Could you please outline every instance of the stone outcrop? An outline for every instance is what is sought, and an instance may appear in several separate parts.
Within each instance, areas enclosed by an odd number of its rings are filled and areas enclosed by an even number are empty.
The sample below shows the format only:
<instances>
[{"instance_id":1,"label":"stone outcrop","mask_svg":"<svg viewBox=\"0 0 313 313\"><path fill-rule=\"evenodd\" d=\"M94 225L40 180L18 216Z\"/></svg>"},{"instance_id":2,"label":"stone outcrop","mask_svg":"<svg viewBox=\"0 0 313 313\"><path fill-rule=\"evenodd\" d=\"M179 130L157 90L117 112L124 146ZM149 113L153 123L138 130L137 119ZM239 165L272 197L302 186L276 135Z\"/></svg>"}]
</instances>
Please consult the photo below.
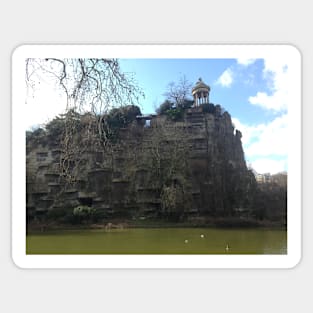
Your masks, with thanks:
<instances>
[{"instance_id":1,"label":"stone outcrop","mask_svg":"<svg viewBox=\"0 0 313 313\"><path fill-rule=\"evenodd\" d=\"M252 197L256 184L253 174L247 169L241 142L241 133L233 127L230 115L217 106L214 113L205 113L201 106L185 110L183 119L176 121L171 121L161 115L150 117L150 122L145 124L145 120L139 117L125 128L119 129L118 140L107 148L95 145L91 145L83 151L74 156L73 162L77 165L75 169L75 178L69 183L60 173L60 164L64 161L60 140L43 132L34 139L33 134L27 141L27 212L30 219L36 216L46 216L61 217L67 212L71 213L75 207L82 205L94 208L100 218L120 217L133 218L149 218L167 216L181 218L187 216L226 216L243 214L251 209Z\"/></svg>"}]
</instances>

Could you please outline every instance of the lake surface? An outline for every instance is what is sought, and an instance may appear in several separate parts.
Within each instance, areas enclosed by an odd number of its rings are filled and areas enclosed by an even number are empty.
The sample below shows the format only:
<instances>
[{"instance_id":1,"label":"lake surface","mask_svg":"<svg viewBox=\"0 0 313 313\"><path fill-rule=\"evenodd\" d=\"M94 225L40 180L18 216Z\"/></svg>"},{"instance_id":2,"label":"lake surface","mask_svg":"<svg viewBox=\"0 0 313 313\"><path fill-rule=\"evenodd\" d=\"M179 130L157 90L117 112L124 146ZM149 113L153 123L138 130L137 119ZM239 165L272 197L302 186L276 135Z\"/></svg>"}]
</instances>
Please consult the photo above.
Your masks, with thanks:
<instances>
[{"instance_id":1,"label":"lake surface","mask_svg":"<svg viewBox=\"0 0 313 313\"><path fill-rule=\"evenodd\" d=\"M27 235L26 244L26 253L29 254L287 254L287 231L283 230L255 229L240 229L188 228L163 228L161 229L135 229L113 230L86 230L48 231L44 233Z\"/></svg>"}]
</instances>

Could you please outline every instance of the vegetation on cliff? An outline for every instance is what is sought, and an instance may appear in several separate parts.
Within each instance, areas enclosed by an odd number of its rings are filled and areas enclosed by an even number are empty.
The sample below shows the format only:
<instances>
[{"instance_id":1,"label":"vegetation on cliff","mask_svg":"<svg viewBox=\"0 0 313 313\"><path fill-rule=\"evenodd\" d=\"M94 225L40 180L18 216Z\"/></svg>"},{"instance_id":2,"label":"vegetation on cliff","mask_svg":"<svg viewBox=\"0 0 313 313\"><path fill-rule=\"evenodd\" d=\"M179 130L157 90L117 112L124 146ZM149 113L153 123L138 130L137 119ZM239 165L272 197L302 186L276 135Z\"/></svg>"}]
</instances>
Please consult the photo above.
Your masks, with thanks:
<instances>
[{"instance_id":1,"label":"vegetation on cliff","mask_svg":"<svg viewBox=\"0 0 313 313\"><path fill-rule=\"evenodd\" d=\"M212 225L212 219L227 224L266 220L286 224L286 187L268 186L258 186L252 173L247 169L242 148L240 130L234 130L229 113L217 105L206 103L193 107L193 101L189 98L191 86L183 76L178 83L170 83L165 94L166 100L157 110L157 115L143 116L137 104L141 91L132 78L120 72L118 59L27 59L26 79L30 87L34 86L33 75L53 75L57 86L65 96L67 103L67 112L57 117L42 128L26 133L26 156L27 222L38 221L71 224L80 224L123 219L130 221L153 220L181 223L199 220L205 224Z\"/></svg>"},{"instance_id":2,"label":"vegetation on cliff","mask_svg":"<svg viewBox=\"0 0 313 313\"><path fill-rule=\"evenodd\" d=\"M181 119L173 120L166 114L161 114L151 119L151 124L147 126L141 116L140 108L133 106L127 106L111 110L108 114L95 117L88 113L80 114L71 111L67 117L59 116L49 123L44 128L27 133L27 205L29 221L39 220L73 224L92 223L117 219L136 222L142 220L161 220L179 223L192 223L196 225L255 225L266 222L274 222L282 225L286 224L286 188L274 183L270 185L258 185L251 171L246 168L241 142L241 135L239 131L235 132L228 112L223 112L220 107L212 104L196 109L185 108ZM76 130L71 137L71 144L76 150L69 154L69 150L62 150L62 134L67 131L65 125L70 119ZM102 123L100 130L105 129L105 135L111 133L104 146L99 138L99 119Z\"/></svg>"}]
</instances>

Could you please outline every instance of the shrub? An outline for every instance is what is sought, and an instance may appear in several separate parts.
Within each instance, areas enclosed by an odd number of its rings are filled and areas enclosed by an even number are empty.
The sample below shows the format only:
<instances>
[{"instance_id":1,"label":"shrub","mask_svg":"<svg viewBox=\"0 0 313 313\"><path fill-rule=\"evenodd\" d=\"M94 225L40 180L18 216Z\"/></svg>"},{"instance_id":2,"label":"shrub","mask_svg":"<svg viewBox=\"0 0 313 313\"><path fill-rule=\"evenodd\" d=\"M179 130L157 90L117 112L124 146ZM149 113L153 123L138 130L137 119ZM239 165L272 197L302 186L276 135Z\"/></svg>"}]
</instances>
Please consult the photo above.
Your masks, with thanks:
<instances>
[{"instance_id":1,"label":"shrub","mask_svg":"<svg viewBox=\"0 0 313 313\"><path fill-rule=\"evenodd\" d=\"M113 142L117 140L119 129L127 127L131 123L136 120L136 117L141 114L140 108L134 105L131 105L118 108L114 108L105 116L101 118L102 122L102 130L104 134L105 132L105 137L109 139Z\"/></svg>"},{"instance_id":2,"label":"shrub","mask_svg":"<svg viewBox=\"0 0 313 313\"><path fill-rule=\"evenodd\" d=\"M73 209L73 215L76 216L83 216L81 217L89 216L95 213L95 209L92 208L88 206L78 206Z\"/></svg>"},{"instance_id":3,"label":"shrub","mask_svg":"<svg viewBox=\"0 0 313 313\"><path fill-rule=\"evenodd\" d=\"M156 112L161 115L165 114L170 110L172 109L174 104L172 103L168 100L166 100L166 101L162 103L158 109L157 108Z\"/></svg>"},{"instance_id":4,"label":"shrub","mask_svg":"<svg viewBox=\"0 0 313 313\"><path fill-rule=\"evenodd\" d=\"M76 223L81 223L84 221L88 221L92 219L96 212L96 210L95 209L88 206L78 206L73 209L73 222Z\"/></svg>"},{"instance_id":5,"label":"shrub","mask_svg":"<svg viewBox=\"0 0 313 313\"><path fill-rule=\"evenodd\" d=\"M203 105L202 103L203 112L213 114L215 114L216 110L214 104L212 103L204 103Z\"/></svg>"},{"instance_id":6,"label":"shrub","mask_svg":"<svg viewBox=\"0 0 313 313\"><path fill-rule=\"evenodd\" d=\"M183 117L184 110L180 108L173 108L169 110L166 113L166 114L170 119L174 121L181 120Z\"/></svg>"},{"instance_id":7,"label":"shrub","mask_svg":"<svg viewBox=\"0 0 313 313\"><path fill-rule=\"evenodd\" d=\"M164 101L157 110L157 113L161 115L165 115L170 119L174 121L180 120L183 118L184 112L185 109L190 107L191 105L190 101L186 100L181 107L175 107L173 103L168 100Z\"/></svg>"},{"instance_id":8,"label":"shrub","mask_svg":"<svg viewBox=\"0 0 313 313\"><path fill-rule=\"evenodd\" d=\"M46 125L46 130L48 134L49 137L52 138L60 139L62 136L65 129L65 119L58 117L56 117Z\"/></svg>"},{"instance_id":9,"label":"shrub","mask_svg":"<svg viewBox=\"0 0 313 313\"><path fill-rule=\"evenodd\" d=\"M183 103L182 104L181 108L183 109L187 109L192 107L194 102L194 100L185 99Z\"/></svg>"},{"instance_id":10,"label":"shrub","mask_svg":"<svg viewBox=\"0 0 313 313\"><path fill-rule=\"evenodd\" d=\"M124 120L124 121L126 125L134 121L138 115L141 115L141 111L139 107L134 105L127 105L129 106L121 107L120 109L122 113Z\"/></svg>"}]
</instances>

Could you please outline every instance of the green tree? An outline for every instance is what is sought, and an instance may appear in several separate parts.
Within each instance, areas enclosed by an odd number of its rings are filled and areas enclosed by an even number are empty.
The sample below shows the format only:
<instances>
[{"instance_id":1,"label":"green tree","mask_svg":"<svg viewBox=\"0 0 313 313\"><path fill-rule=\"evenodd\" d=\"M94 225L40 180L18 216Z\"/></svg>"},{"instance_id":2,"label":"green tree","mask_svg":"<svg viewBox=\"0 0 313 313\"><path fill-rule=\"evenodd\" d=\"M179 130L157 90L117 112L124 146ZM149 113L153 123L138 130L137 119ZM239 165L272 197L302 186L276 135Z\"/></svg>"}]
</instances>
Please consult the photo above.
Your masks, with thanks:
<instances>
[{"instance_id":1,"label":"green tree","mask_svg":"<svg viewBox=\"0 0 313 313\"><path fill-rule=\"evenodd\" d=\"M173 103L168 100L165 100L156 111L158 114L163 115L167 113L167 112L173 108Z\"/></svg>"},{"instance_id":2,"label":"green tree","mask_svg":"<svg viewBox=\"0 0 313 313\"><path fill-rule=\"evenodd\" d=\"M105 138L115 142L117 138L119 129L126 127L135 120L138 115L141 115L141 111L139 107L132 105L125 106L118 108L114 108L106 115L100 116L101 124L101 133L102 138L107 137Z\"/></svg>"}]
</instances>

